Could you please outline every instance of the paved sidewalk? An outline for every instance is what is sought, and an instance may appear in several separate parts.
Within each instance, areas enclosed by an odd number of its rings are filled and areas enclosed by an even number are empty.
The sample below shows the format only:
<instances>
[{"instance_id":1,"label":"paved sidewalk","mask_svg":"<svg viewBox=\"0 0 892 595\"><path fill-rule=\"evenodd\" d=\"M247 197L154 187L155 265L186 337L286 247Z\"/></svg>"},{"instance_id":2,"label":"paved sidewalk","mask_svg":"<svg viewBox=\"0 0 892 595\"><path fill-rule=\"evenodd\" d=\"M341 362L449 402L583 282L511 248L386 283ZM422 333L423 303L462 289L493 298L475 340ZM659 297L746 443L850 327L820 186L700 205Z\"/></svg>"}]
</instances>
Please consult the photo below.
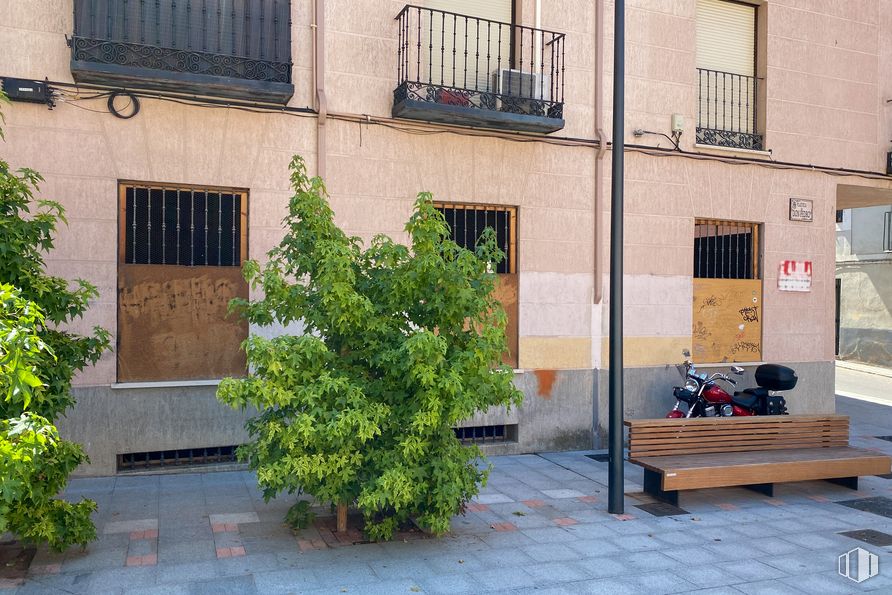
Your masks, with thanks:
<instances>
[{"instance_id":1,"label":"paved sidewalk","mask_svg":"<svg viewBox=\"0 0 892 595\"><path fill-rule=\"evenodd\" d=\"M72 480L68 498L91 497L100 504L96 519L101 538L82 552L74 550L62 555L39 551L25 584L0 590L0 595L42 593L250 594L255 593L456 593L507 592L650 594L685 592L717 594L892 592L892 547L876 547L839 534L844 531L871 529L892 534L892 519L836 503L873 497L892 497L892 478L865 477L858 493L823 481L778 485L773 500L743 489L716 489L682 493L681 504L688 514L658 517L640 509L641 469L627 465L626 515L619 517L606 513L607 464L585 456L592 453L574 452L537 455L494 457L492 479L464 517L456 517L450 536L357 545L334 543L324 530L309 529L294 536L281 522L293 499L284 497L265 504L250 472L233 472ZM892 453L892 443L875 436L892 436L892 408L840 398L839 411L853 416L853 444ZM881 574L859 585L837 574L837 556L860 545L880 556Z\"/></svg>"}]
</instances>

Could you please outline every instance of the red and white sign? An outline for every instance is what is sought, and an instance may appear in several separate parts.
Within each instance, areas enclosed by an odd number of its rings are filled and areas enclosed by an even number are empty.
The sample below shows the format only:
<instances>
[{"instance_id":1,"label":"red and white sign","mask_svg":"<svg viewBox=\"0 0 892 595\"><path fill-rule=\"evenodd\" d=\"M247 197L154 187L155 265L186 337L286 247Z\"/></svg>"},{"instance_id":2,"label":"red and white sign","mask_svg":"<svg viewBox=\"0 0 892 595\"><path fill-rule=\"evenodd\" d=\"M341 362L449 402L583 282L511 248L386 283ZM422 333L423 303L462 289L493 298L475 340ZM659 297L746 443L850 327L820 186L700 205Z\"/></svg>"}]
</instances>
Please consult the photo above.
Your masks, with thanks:
<instances>
[{"instance_id":1,"label":"red and white sign","mask_svg":"<svg viewBox=\"0 0 892 595\"><path fill-rule=\"evenodd\" d=\"M810 292L811 288L812 272L812 261L803 261L785 260L780 263L778 275L778 289L781 291L806 292Z\"/></svg>"}]
</instances>

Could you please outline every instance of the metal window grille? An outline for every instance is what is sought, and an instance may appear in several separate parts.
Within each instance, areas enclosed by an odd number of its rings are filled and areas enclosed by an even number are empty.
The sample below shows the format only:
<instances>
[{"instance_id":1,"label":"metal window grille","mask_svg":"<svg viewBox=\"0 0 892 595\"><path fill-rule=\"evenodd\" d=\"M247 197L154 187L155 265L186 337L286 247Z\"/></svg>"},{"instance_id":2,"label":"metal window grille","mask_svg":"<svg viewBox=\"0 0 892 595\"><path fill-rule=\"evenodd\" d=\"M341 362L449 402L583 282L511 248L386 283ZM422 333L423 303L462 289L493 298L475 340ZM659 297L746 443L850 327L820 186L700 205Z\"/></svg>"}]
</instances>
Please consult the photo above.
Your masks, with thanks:
<instances>
[{"instance_id":1,"label":"metal window grille","mask_svg":"<svg viewBox=\"0 0 892 595\"><path fill-rule=\"evenodd\" d=\"M72 42L73 60L113 65L118 68L131 67L272 82L291 83L291 4L288 0L125 0L74 0L74 34Z\"/></svg>"},{"instance_id":2,"label":"metal window grille","mask_svg":"<svg viewBox=\"0 0 892 595\"><path fill-rule=\"evenodd\" d=\"M187 266L240 266L243 258L243 210L245 206L245 193L222 190L126 185L122 189L123 211L123 263L130 264L174 265Z\"/></svg>"},{"instance_id":3,"label":"metal window grille","mask_svg":"<svg viewBox=\"0 0 892 595\"><path fill-rule=\"evenodd\" d=\"M759 263L759 224L718 220L696 219L695 224L694 249L694 278L744 279L759 279L761 275Z\"/></svg>"},{"instance_id":4,"label":"metal window grille","mask_svg":"<svg viewBox=\"0 0 892 595\"><path fill-rule=\"evenodd\" d=\"M180 466L195 466L237 462L237 456L236 451L239 445L226 445L213 447L127 453L117 455L117 471L121 472Z\"/></svg>"},{"instance_id":5,"label":"metal window grille","mask_svg":"<svg viewBox=\"0 0 892 595\"><path fill-rule=\"evenodd\" d=\"M517 441L517 424L503 424L501 425L491 425L453 428L456 436L462 443L469 444L478 444Z\"/></svg>"},{"instance_id":6,"label":"metal window grille","mask_svg":"<svg viewBox=\"0 0 892 595\"><path fill-rule=\"evenodd\" d=\"M398 41L398 86L394 93L396 102L406 99L488 110L563 118L565 66L565 34L408 4L396 17L399 24Z\"/></svg>"},{"instance_id":7,"label":"metal window grille","mask_svg":"<svg viewBox=\"0 0 892 595\"><path fill-rule=\"evenodd\" d=\"M512 207L504 207L473 205L447 204L438 204L437 209L443 214L450 229L452 240L462 247L473 251L483 232L488 227L495 230L498 246L505 255L504 259L496 265L496 274L512 274L516 272L516 209Z\"/></svg>"},{"instance_id":8,"label":"metal window grille","mask_svg":"<svg viewBox=\"0 0 892 595\"><path fill-rule=\"evenodd\" d=\"M884 252L892 252L892 211L888 211L884 213L884 224L883 247Z\"/></svg>"}]
</instances>

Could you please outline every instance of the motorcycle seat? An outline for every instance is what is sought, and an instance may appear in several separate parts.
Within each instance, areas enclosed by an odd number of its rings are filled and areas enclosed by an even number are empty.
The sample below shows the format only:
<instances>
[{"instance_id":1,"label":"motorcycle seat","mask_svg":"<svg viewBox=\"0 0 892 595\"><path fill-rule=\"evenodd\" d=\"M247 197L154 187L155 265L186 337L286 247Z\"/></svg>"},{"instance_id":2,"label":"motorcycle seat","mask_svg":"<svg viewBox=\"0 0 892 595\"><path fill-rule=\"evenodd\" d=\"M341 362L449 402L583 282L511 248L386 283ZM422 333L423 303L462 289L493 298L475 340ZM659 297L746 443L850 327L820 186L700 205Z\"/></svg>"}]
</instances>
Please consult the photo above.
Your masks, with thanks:
<instances>
[{"instance_id":1,"label":"motorcycle seat","mask_svg":"<svg viewBox=\"0 0 892 595\"><path fill-rule=\"evenodd\" d=\"M755 409L761 395L748 391L736 392L732 398L732 403L739 406L749 409Z\"/></svg>"}]
</instances>

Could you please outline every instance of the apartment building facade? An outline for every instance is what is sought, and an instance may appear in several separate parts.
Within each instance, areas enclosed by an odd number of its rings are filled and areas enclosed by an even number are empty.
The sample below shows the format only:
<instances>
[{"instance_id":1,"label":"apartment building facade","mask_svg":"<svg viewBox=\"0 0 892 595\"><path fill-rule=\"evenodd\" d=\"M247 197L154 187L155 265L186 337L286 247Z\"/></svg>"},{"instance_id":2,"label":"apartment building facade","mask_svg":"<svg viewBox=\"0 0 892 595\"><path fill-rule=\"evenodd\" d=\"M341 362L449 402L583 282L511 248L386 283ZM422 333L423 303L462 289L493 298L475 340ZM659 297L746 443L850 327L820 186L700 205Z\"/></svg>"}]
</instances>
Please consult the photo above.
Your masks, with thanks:
<instances>
[{"instance_id":1,"label":"apartment building facade","mask_svg":"<svg viewBox=\"0 0 892 595\"><path fill-rule=\"evenodd\" d=\"M458 434L494 453L590 448L606 439L608 233L611 144L612 2L565 0L419 0L414 6L388 0L55 0L41 3L0 0L0 76L21 100L6 108L4 155L13 165L33 167L46 177L39 194L64 203L70 220L48 262L52 272L96 283L101 296L75 330L100 324L115 336L115 349L76 379L77 405L59 425L66 435L84 444L93 462L83 473L100 474L198 459L218 460L247 438L242 425L249 413L229 411L213 398L219 378L246 372L239 344L249 333L301 332L295 328L252 328L224 314L229 298L253 295L238 272L245 259L261 259L283 236L280 224L290 195L287 163L298 153L326 180L337 222L349 233L367 239L380 232L402 239L416 192L431 190L459 242L470 246L485 226L493 227L509 259L500 267L500 295L509 315L510 362L526 402L516 411L493 410L467 421ZM799 385L787 395L790 412L833 411L835 210L882 200L892 194L884 163L892 122L886 102L892 90L892 18L877 0L837 3L814 0L638 0L627 2L625 241L624 245L626 417L661 417L672 405L677 365L688 351L699 365L739 363L751 372L762 360L791 365L800 375Z\"/></svg>"}]
</instances>

